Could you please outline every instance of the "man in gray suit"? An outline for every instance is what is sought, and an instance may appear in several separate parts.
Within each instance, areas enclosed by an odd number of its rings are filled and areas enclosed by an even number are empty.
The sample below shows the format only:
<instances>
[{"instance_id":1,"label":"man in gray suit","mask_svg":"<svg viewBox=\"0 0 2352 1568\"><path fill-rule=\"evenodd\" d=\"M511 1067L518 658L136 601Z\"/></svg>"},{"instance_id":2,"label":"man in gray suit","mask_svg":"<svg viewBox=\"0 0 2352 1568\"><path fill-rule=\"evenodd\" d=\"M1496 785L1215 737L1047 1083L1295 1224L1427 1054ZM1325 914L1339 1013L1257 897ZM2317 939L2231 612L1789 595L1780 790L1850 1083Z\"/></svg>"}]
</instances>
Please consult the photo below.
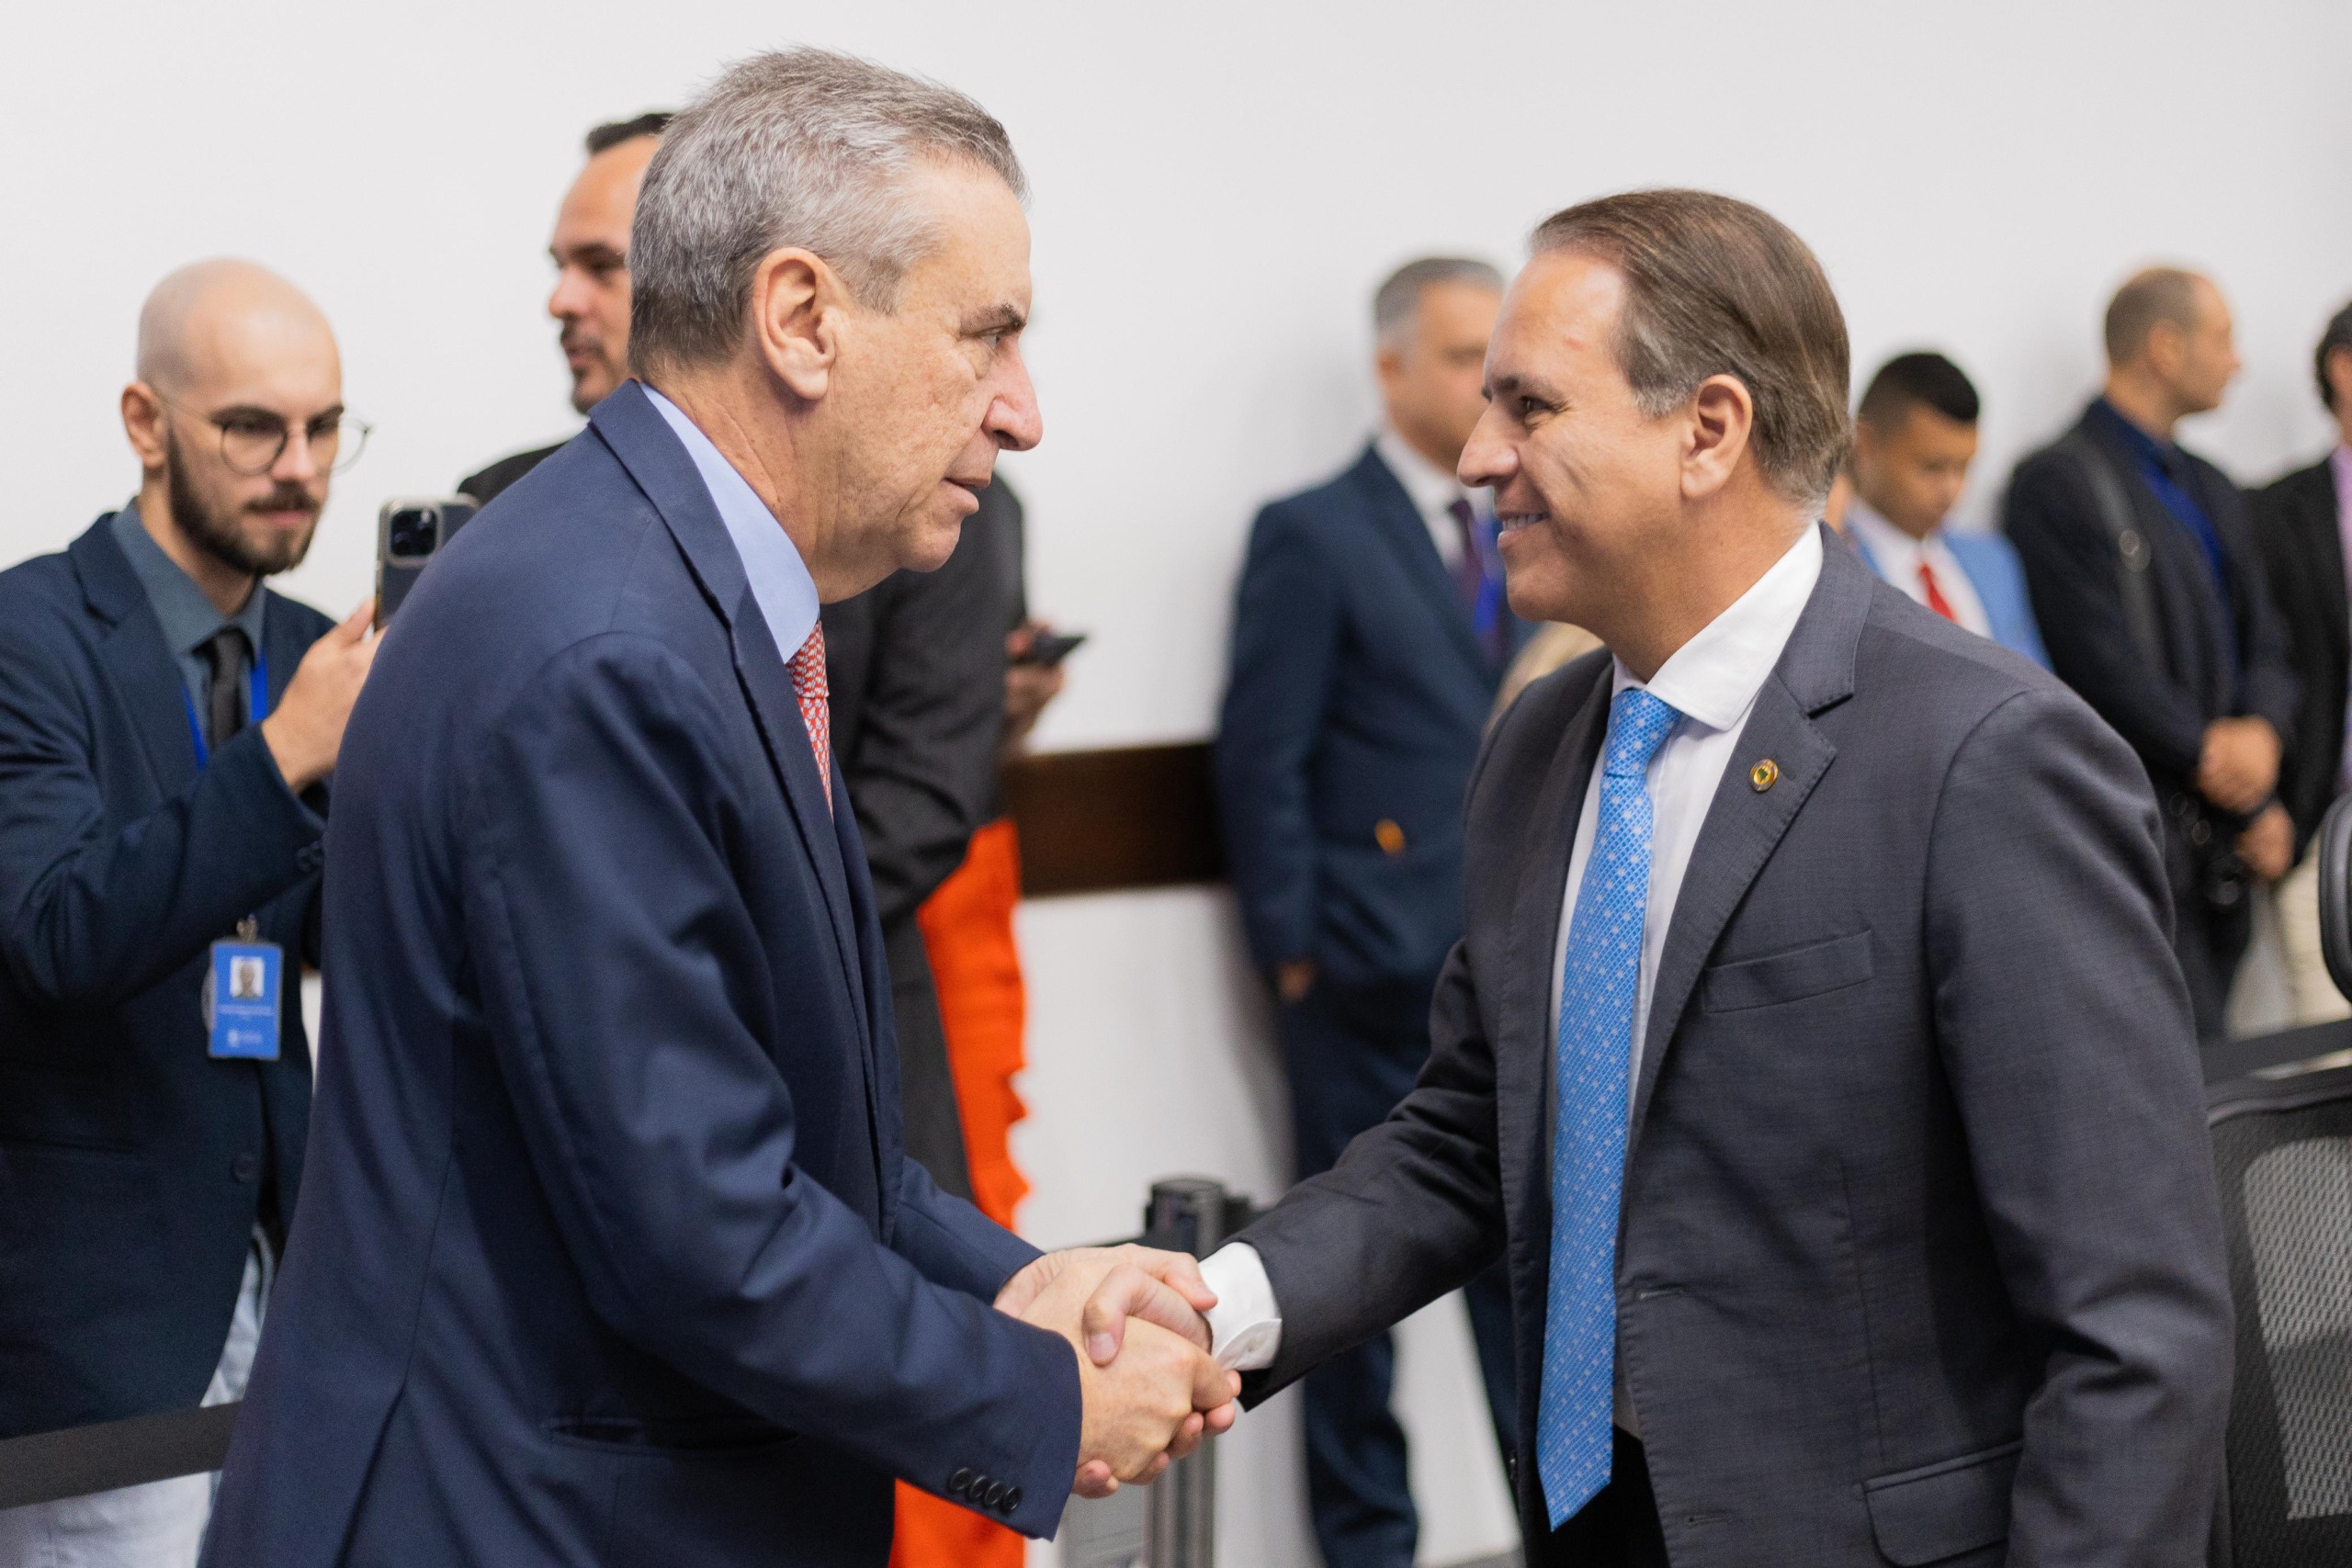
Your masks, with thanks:
<instances>
[{"instance_id":1,"label":"man in gray suit","mask_svg":"<svg viewBox=\"0 0 2352 1568\"><path fill-rule=\"evenodd\" d=\"M2188 998L2166 941L2167 895L2151 787L2130 749L2052 677L1910 603L1813 523L1846 441L1847 333L1828 283L1802 241L1754 207L1695 191L1646 191L1573 207L1544 223L1489 349L1487 410L1461 462L1464 483L1495 488L1514 612L1589 626L1608 646L1535 684L1496 726L1470 789L1465 930L1437 989L1430 1064L1397 1111L1207 1263L1218 1352L1258 1400L1506 1257L1522 1371L1515 1481L1531 1564L2187 1564L2202 1562L2226 1413L2232 1322Z\"/></svg>"}]
</instances>

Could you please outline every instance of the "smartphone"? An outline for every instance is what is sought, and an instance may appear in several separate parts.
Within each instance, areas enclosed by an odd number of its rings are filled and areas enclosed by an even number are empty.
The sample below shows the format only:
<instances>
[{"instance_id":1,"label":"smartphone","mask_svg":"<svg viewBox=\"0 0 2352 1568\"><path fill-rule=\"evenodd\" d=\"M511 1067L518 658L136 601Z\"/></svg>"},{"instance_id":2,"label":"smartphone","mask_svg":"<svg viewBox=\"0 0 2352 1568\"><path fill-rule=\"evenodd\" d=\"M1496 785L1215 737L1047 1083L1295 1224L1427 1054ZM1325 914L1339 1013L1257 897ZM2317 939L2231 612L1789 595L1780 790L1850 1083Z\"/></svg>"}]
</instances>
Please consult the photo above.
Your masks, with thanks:
<instances>
[{"instance_id":1,"label":"smartphone","mask_svg":"<svg viewBox=\"0 0 2352 1568\"><path fill-rule=\"evenodd\" d=\"M386 502L379 511L375 626L381 631L432 559L478 510L477 502L466 497L430 499L398 499Z\"/></svg>"},{"instance_id":2,"label":"smartphone","mask_svg":"<svg viewBox=\"0 0 2352 1568\"><path fill-rule=\"evenodd\" d=\"M1088 633L1065 634L1049 630L1041 630L1035 637L1027 653L1013 660L1015 664L1026 667L1055 668L1088 639Z\"/></svg>"}]
</instances>

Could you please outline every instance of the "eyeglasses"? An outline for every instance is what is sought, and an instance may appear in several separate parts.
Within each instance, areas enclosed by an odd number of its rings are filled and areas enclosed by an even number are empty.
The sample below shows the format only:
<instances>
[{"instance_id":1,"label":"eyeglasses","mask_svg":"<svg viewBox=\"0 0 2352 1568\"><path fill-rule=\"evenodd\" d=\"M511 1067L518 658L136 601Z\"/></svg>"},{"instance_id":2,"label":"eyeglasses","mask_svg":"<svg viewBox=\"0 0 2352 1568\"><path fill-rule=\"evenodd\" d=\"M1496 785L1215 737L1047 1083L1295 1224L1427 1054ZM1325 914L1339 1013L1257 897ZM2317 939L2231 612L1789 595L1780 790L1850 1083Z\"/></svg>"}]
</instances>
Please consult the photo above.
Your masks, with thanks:
<instances>
[{"instance_id":1,"label":"eyeglasses","mask_svg":"<svg viewBox=\"0 0 2352 1568\"><path fill-rule=\"evenodd\" d=\"M235 472L251 478L266 474L277 465L293 437L292 426L281 415L249 406L233 407L216 413L200 413L157 393L158 402L211 424L219 434L221 460ZM313 417L302 426L304 442L319 465L335 473L348 469L361 456L373 426L338 408Z\"/></svg>"}]
</instances>

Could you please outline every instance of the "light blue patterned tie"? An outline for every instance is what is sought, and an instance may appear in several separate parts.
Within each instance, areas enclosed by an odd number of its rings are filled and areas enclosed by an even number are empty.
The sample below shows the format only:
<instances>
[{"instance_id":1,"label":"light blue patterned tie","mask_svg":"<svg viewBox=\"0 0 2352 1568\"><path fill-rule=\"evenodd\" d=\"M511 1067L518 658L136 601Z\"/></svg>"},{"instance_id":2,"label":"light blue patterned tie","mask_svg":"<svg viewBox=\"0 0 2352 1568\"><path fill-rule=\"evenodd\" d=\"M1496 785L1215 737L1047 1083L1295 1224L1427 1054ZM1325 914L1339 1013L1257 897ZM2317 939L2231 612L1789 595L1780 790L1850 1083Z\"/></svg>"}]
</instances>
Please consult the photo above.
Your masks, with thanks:
<instances>
[{"instance_id":1,"label":"light blue patterned tie","mask_svg":"<svg viewBox=\"0 0 2352 1568\"><path fill-rule=\"evenodd\" d=\"M1597 831L1576 903L1563 972L1556 1055L1557 1118L1552 1175L1553 1229L1537 1433L1538 1465L1551 1523L1555 1529L1592 1498L1611 1479L1616 1324L1614 1286L1617 1235L1627 1134L1630 1057L1650 874L1653 815L1645 780L1648 765L1681 714L1646 691L1628 688L1613 699L1604 755Z\"/></svg>"}]
</instances>

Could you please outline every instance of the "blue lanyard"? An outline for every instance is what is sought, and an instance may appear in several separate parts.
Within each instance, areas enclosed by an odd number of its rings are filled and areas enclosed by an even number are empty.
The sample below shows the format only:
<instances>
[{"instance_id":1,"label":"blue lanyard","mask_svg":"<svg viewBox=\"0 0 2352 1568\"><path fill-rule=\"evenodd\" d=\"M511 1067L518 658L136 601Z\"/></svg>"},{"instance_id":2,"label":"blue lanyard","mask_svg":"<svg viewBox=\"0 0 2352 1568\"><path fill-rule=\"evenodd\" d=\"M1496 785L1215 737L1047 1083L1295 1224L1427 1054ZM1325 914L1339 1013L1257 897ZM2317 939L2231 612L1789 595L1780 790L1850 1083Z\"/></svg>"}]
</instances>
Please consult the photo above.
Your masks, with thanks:
<instances>
[{"instance_id":1,"label":"blue lanyard","mask_svg":"<svg viewBox=\"0 0 2352 1568\"><path fill-rule=\"evenodd\" d=\"M249 678L249 714L248 726L258 725L266 715L268 707L268 694L266 654L256 648ZM199 772L209 765L209 750L201 723L193 701L183 682L181 691Z\"/></svg>"}]
</instances>

